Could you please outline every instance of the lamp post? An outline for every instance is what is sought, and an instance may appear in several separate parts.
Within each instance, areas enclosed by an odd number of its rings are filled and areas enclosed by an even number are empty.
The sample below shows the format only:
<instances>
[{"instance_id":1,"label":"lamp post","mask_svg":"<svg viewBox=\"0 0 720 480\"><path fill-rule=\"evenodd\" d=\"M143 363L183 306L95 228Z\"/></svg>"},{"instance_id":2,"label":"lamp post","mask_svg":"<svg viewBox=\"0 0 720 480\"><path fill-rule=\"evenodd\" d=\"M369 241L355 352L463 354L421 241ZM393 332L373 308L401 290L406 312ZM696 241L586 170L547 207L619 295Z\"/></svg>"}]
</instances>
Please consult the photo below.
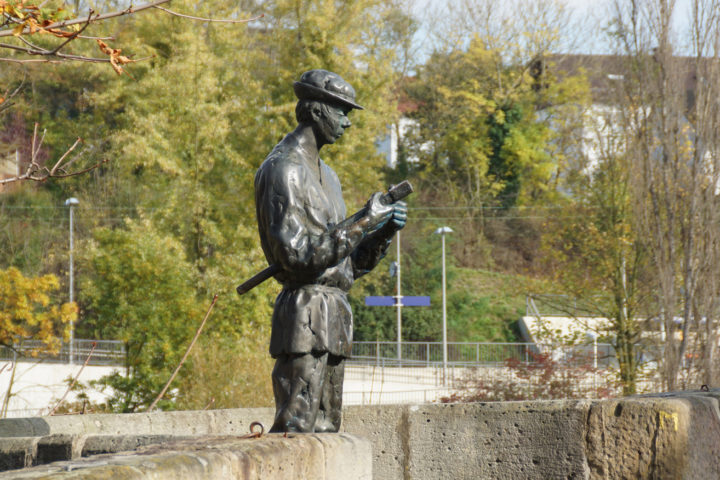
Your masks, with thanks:
<instances>
[{"instance_id":1,"label":"lamp post","mask_svg":"<svg viewBox=\"0 0 720 480\"><path fill-rule=\"evenodd\" d=\"M400 249L401 236L399 230L396 235L396 261L391 266L391 277L396 275L396 295L395 297L397 313L397 358L399 364L402 357L401 349L402 335L402 313L403 299L401 291L401 272Z\"/></svg>"},{"instance_id":2,"label":"lamp post","mask_svg":"<svg viewBox=\"0 0 720 480\"><path fill-rule=\"evenodd\" d=\"M444 226L437 229L434 234L441 234L442 252L442 328L443 360L443 383L447 385L447 329L446 306L446 273L445 234L454 232L451 228L446 226Z\"/></svg>"},{"instance_id":3,"label":"lamp post","mask_svg":"<svg viewBox=\"0 0 720 480\"><path fill-rule=\"evenodd\" d=\"M78 198L72 197L65 200L65 206L69 207L69 301L74 303L74 276L73 253L73 229L74 207L79 204ZM69 360L70 364L74 364L74 323L71 319L70 326Z\"/></svg>"}]
</instances>

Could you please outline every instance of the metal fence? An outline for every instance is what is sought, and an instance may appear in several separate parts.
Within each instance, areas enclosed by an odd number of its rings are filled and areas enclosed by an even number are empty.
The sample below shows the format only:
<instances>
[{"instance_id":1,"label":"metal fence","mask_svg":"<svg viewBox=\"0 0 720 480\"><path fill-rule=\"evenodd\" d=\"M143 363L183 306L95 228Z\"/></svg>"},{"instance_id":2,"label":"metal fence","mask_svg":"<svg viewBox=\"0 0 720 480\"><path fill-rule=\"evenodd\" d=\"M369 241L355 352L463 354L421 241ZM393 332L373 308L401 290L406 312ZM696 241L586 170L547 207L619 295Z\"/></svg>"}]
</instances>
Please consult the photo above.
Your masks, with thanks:
<instances>
[{"instance_id":1,"label":"metal fence","mask_svg":"<svg viewBox=\"0 0 720 480\"><path fill-rule=\"evenodd\" d=\"M615 352L611 344L597 344L597 353L593 344L570 346L529 343L452 342L451 342L447 342L447 363L449 367L504 366L509 360L530 363L535 362L539 355L549 355L552 360L568 364L593 364L597 361L597 367L606 367L615 364ZM361 342L355 341L352 348L352 356L348 363L367 365L407 367L417 366L432 367L443 366L443 344L439 342L401 342L398 356L398 342Z\"/></svg>"},{"instance_id":2,"label":"metal fence","mask_svg":"<svg viewBox=\"0 0 720 480\"><path fill-rule=\"evenodd\" d=\"M408 367L350 364L346 367L343 400L346 405L357 405L437 402L454 394L462 398L472 398L488 400L507 398L517 399L588 398L619 395L620 391L611 369L589 369L561 366L549 374L544 368L534 372L502 365L469 367L453 366L445 369L440 366L422 366Z\"/></svg>"},{"instance_id":3,"label":"metal fence","mask_svg":"<svg viewBox=\"0 0 720 480\"><path fill-rule=\"evenodd\" d=\"M69 342L64 343L59 352L55 353L43 351L43 343L33 340L26 340L12 348L3 346L0 350L0 360L20 361L25 360L40 360L46 363L67 363L71 362L81 364L88 360L88 365L124 365L126 353L124 342L116 340L97 340L75 339L72 344L72 350ZM95 348L93 352L93 344L95 344Z\"/></svg>"}]
</instances>

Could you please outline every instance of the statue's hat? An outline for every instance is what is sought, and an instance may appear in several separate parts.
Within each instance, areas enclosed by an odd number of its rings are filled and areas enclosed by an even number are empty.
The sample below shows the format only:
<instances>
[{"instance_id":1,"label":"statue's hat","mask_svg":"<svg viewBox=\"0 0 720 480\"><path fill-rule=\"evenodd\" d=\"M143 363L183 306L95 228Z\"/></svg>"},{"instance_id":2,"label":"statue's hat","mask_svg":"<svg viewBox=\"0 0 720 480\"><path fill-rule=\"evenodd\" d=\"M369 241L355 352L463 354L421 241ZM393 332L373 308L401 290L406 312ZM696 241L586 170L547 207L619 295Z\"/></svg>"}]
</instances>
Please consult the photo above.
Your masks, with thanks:
<instances>
[{"instance_id":1,"label":"statue's hat","mask_svg":"<svg viewBox=\"0 0 720 480\"><path fill-rule=\"evenodd\" d=\"M303 100L316 100L339 104L362 110L364 108L355 102L355 92L351 85L335 73L320 69L315 69L303 73L299 81L294 82L293 86L297 98Z\"/></svg>"}]
</instances>

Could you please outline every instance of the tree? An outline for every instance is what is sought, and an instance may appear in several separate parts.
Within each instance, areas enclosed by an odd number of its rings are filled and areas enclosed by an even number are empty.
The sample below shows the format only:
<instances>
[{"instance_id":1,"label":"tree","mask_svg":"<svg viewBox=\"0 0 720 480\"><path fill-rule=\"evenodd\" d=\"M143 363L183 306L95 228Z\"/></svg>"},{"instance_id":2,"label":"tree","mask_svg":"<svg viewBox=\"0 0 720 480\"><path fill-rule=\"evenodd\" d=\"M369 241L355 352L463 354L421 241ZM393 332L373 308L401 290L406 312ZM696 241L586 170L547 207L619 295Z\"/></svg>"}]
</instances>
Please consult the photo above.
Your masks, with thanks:
<instances>
[{"instance_id":1,"label":"tree","mask_svg":"<svg viewBox=\"0 0 720 480\"><path fill-rule=\"evenodd\" d=\"M9 43L0 43L0 51L18 54L15 56L0 58L0 62L23 64L41 61L81 61L97 63L110 63L117 73L123 73L122 65L135 61L121 54L121 50L109 48L101 38L84 36L83 32L90 26L110 18L133 14L168 2L171 0L161 0L115 12L99 14L89 7L87 15L80 18L79 3L76 3L76 12L71 12L63 3L57 2L27 3L23 1L1 0L0 5L0 38L15 38L21 40ZM80 54L68 54L63 51L74 41L95 40L108 58L95 58ZM45 39L39 39L35 44L26 38L35 36L46 35ZM50 37L50 41L43 41Z\"/></svg>"},{"instance_id":2,"label":"tree","mask_svg":"<svg viewBox=\"0 0 720 480\"><path fill-rule=\"evenodd\" d=\"M58 278L50 274L37 277L25 277L17 268L11 267L6 270L0 270L0 344L10 348L22 346L23 341L32 339L40 342L41 346L30 350L34 352L47 351L55 352L59 350L62 340L68 337L70 323L77 319L77 307L75 303L53 304L52 294L59 288Z\"/></svg>"},{"instance_id":3,"label":"tree","mask_svg":"<svg viewBox=\"0 0 720 480\"><path fill-rule=\"evenodd\" d=\"M719 149L720 110L717 105L720 71L720 29L714 15L720 6L717 2L692 2L686 44L677 42L672 17L679 14L673 1L641 2L615 2L612 29L618 50L627 61L626 78L622 85L622 115L629 156L635 160L634 203L642 237L646 239L655 291L656 316L661 319L664 333L661 346L663 354L662 377L668 389L684 388L690 382L710 383L717 380L718 370L716 358L718 333L718 222L717 186L720 179L720 153Z\"/></svg>"},{"instance_id":4,"label":"tree","mask_svg":"<svg viewBox=\"0 0 720 480\"><path fill-rule=\"evenodd\" d=\"M464 239L462 252L458 252L461 265L479 267L491 266L495 246L512 242L514 247L538 227L530 221L519 220L509 209L532 206L558 199L560 184L567 167L567 158L578 141L577 137L562 138L564 133L574 131L569 123L576 122L587 101L588 89L583 77L540 77L535 67L547 52L561 45L570 25L568 10L553 2L535 1L507 14L488 1L466 1L447 17L449 22L441 31L444 41L439 43L431 57L405 89L410 100L418 108L410 114L417 126L402 140L410 156L417 159L417 176L424 203L450 206L447 215L460 213L466 217L458 226L458 234Z\"/></svg>"},{"instance_id":5,"label":"tree","mask_svg":"<svg viewBox=\"0 0 720 480\"><path fill-rule=\"evenodd\" d=\"M544 237L546 261L557 283L572 302L563 303L561 296L556 307L574 317L590 317L607 319L607 324L594 333L608 339L614 346L619 366L619 379L625 395L636 393L642 347L642 332L641 315L646 313L643 308L648 294L645 284L647 254L643 242L637 237L638 232L633 213L631 185L631 166L626 155L624 139L611 133L615 126L610 118L600 115L592 120L595 126L603 125L602 131L596 131L590 136L594 141L595 150L600 154L595 164L585 169L586 174L578 178L564 214L548 222Z\"/></svg>"},{"instance_id":6,"label":"tree","mask_svg":"<svg viewBox=\"0 0 720 480\"><path fill-rule=\"evenodd\" d=\"M83 62L109 64L118 75L125 74L130 75L125 69L126 65L145 59L137 59L122 54L121 48L113 48L105 42L115 39L111 36L86 36L85 30L98 24L107 24L109 19L132 15L148 9L158 9L173 16L205 22L245 23L253 19L212 19L181 14L159 6L171 0L159 0L113 12L99 14L90 7L86 16L81 15L81 3L77 1L73 12L62 2L43 2L38 5L24 1L0 0L0 38L9 37L8 43L0 43L0 52L8 52L10 57L0 57L0 63L10 63L22 67L20 79L16 74L4 93L0 92L0 114L14 105L13 98L21 92L29 75L44 75L36 70L29 74L27 65L38 62L43 63ZM50 178L63 178L83 174L100 166L107 159L83 168L68 169L84 152L76 152L74 157L67 158L83 140L79 137L49 166L38 155L45 137L45 132L38 138L38 125L36 122L29 155L21 161L17 153L25 145L8 145L15 149L18 172L16 176L0 179L0 185L26 180L42 182ZM103 54L104 58L96 58L87 46L88 41ZM67 53L68 47L86 44L73 53ZM0 156L8 155L6 149L0 149Z\"/></svg>"},{"instance_id":7,"label":"tree","mask_svg":"<svg viewBox=\"0 0 720 480\"><path fill-rule=\"evenodd\" d=\"M80 286L80 302L84 305L83 320L77 331L93 338L109 338L123 340L126 346L125 373L109 376L103 381L114 390L114 395L109 401L115 411L132 412L149 405L166 382L199 324L200 308L196 301L191 267L186 260L182 246L175 239L157 232L149 222L129 222L125 230L96 229L93 242L85 246L81 266L84 272ZM162 401L165 407L172 404L174 398L170 396Z\"/></svg>"},{"instance_id":8,"label":"tree","mask_svg":"<svg viewBox=\"0 0 720 480\"><path fill-rule=\"evenodd\" d=\"M0 43L0 51L11 56L0 57L0 63L24 66L31 63L54 61L78 61L108 63L119 73L123 73L123 65L136 61L122 55L120 49L112 49L100 38L84 36L84 31L91 25L113 17L135 13L169 1L164 0L113 13L96 14L91 8L86 18L79 19L60 2L43 2L40 6L30 2L2 0L0 4L0 38L8 38L7 42ZM70 156L82 141L79 137L50 164L41 151L46 132L38 135L39 124L35 123L31 142L16 142L17 138L6 139L0 150L0 158L14 153L17 166L17 175L0 179L0 185L26 180L41 182L51 178L63 178L83 174L98 167L100 163L80 168L69 168L79 158ZM23 68L21 78L11 80L4 92L0 92L0 114L14 106L13 98L23 90L28 70ZM107 58L95 58L79 54L65 53L71 42L95 39ZM21 159L19 154L21 150L27 150Z\"/></svg>"}]
</instances>

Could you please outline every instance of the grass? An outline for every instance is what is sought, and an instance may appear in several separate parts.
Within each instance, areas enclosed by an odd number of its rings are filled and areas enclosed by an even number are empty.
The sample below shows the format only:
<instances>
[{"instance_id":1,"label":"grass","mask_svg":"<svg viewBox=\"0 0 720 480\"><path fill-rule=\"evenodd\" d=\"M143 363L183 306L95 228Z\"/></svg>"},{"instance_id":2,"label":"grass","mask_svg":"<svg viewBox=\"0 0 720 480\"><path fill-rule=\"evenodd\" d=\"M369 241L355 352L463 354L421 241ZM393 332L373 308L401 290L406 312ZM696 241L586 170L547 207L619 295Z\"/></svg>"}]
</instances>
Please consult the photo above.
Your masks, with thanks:
<instances>
[{"instance_id":1,"label":"grass","mask_svg":"<svg viewBox=\"0 0 720 480\"><path fill-rule=\"evenodd\" d=\"M548 282L524 275L502 273L479 269L455 268L448 279L448 336L451 341L508 342L522 341L517 328L517 322L524 313L526 296L531 293L540 293L551 290Z\"/></svg>"}]
</instances>

